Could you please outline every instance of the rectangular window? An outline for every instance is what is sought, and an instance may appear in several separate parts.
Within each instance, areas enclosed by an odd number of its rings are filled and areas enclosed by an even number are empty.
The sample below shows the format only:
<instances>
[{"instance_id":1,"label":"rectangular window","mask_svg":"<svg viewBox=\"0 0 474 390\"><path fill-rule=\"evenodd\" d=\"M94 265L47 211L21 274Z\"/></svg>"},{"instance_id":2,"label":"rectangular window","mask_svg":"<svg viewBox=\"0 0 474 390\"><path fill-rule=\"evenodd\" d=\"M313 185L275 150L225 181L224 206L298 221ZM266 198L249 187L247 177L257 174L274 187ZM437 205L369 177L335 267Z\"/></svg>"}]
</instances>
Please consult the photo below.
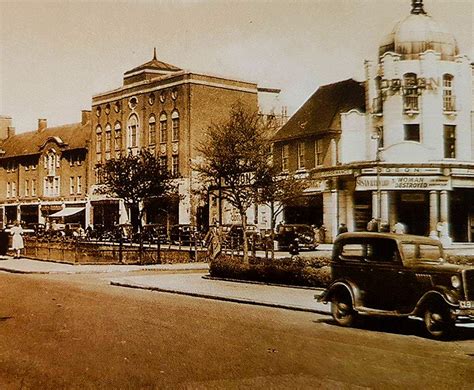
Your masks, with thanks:
<instances>
[{"instance_id":1,"label":"rectangular window","mask_svg":"<svg viewBox=\"0 0 474 390\"><path fill-rule=\"evenodd\" d=\"M96 134L96 146L97 160L100 161L101 159L101 155L100 157L102 150L102 133L100 132Z\"/></svg>"},{"instance_id":2,"label":"rectangular window","mask_svg":"<svg viewBox=\"0 0 474 390\"><path fill-rule=\"evenodd\" d=\"M32 179L31 182L31 196L36 196L36 179Z\"/></svg>"},{"instance_id":3,"label":"rectangular window","mask_svg":"<svg viewBox=\"0 0 474 390\"><path fill-rule=\"evenodd\" d=\"M77 194L81 194L82 192L82 178L83 177L79 176L77 178L77 184L76 186Z\"/></svg>"},{"instance_id":4,"label":"rectangular window","mask_svg":"<svg viewBox=\"0 0 474 390\"><path fill-rule=\"evenodd\" d=\"M404 76L403 100L404 104L404 111L415 111L415 112L419 111L418 101L419 99L418 93L417 78L415 74L409 73Z\"/></svg>"},{"instance_id":5,"label":"rectangular window","mask_svg":"<svg viewBox=\"0 0 474 390\"><path fill-rule=\"evenodd\" d=\"M172 172L171 172L173 176L177 176L179 173L179 160L178 156L172 156Z\"/></svg>"},{"instance_id":6,"label":"rectangular window","mask_svg":"<svg viewBox=\"0 0 474 390\"><path fill-rule=\"evenodd\" d=\"M75 192L75 181L74 177L70 177L70 195L73 195Z\"/></svg>"},{"instance_id":7,"label":"rectangular window","mask_svg":"<svg viewBox=\"0 0 474 390\"><path fill-rule=\"evenodd\" d=\"M454 125L444 125L444 158L456 158L456 126Z\"/></svg>"},{"instance_id":8,"label":"rectangular window","mask_svg":"<svg viewBox=\"0 0 474 390\"><path fill-rule=\"evenodd\" d=\"M105 156L106 160L109 160L111 157L111 133L110 131L106 131L105 136Z\"/></svg>"},{"instance_id":9,"label":"rectangular window","mask_svg":"<svg viewBox=\"0 0 474 390\"><path fill-rule=\"evenodd\" d=\"M32 164L31 165L31 170L36 170L37 169L37 165L38 164L34 163Z\"/></svg>"},{"instance_id":10,"label":"rectangular window","mask_svg":"<svg viewBox=\"0 0 474 390\"><path fill-rule=\"evenodd\" d=\"M167 166L168 162L167 161L167 157L165 156L163 156L159 158L159 161L160 167L163 172L167 171L168 167Z\"/></svg>"},{"instance_id":11,"label":"rectangular window","mask_svg":"<svg viewBox=\"0 0 474 390\"><path fill-rule=\"evenodd\" d=\"M297 159L298 165L298 169L304 169L305 167L305 146L304 142L299 142L298 145L298 154Z\"/></svg>"},{"instance_id":12,"label":"rectangular window","mask_svg":"<svg viewBox=\"0 0 474 390\"><path fill-rule=\"evenodd\" d=\"M116 129L115 132L115 151L120 151L122 148L122 138L121 131L120 129Z\"/></svg>"},{"instance_id":13,"label":"rectangular window","mask_svg":"<svg viewBox=\"0 0 474 390\"><path fill-rule=\"evenodd\" d=\"M172 140L174 141L178 141L179 139L179 118L173 118L172 121Z\"/></svg>"},{"instance_id":14,"label":"rectangular window","mask_svg":"<svg viewBox=\"0 0 474 390\"><path fill-rule=\"evenodd\" d=\"M16 186L16 182L12 182L12 183L11 189L12 197L16 197L17 195Z\"/></svg>"},{"instance_id":15,"label":"rectangular window","mask_svg":"<svg viewBox=\"0 0 474 390\"><path fill-rule=\"evenodd\" d=\"M443 76L443 110L448 112L452 112L455 111L455 97L453 94L453 76L447 74Z\"/></svg>"},{"instance_id":16,"label":"rectangular window","mask_svg":"<svg viewBox=\"0 0 474 390\"><path fill-rule=\"evenodd\" d=\"M419 124L406 124L404 125L405 135L404 140L407 141L413 141L420 142L420 131Z\"/></svg>"},{"instance_id":17,"label":"rectangular window","mask_svg":"<svg viewBox=\"0 0 474 390\"><path fill-rule=\"evenodd\" d=\"M54 180L54 195L56 196L60 194L60 179L59 177L55 177Z\"/></svg>"},{"instance_id":18,"label":"rectangular window","mask_svg":"<svg viewBox=\"0 0 474 390\"><path fill-rule=\"evenodd\" d=\"M319 166L323 165L323 141L322 139L318 139L316 140L315 141L315 166Z\"/></svg>"},{"instance_id":19,"label":"rectangular window","mask_svg":"<svg viewBox=\"0 0 474 390\"><path fill-rule=\"evenodd\" d=\"M156 142L156 125L154 121L150 122L149 123L149 145L154 145Z\"/></svg>"},{"instance_id":20,"label":"rectangular window","mask_svg":"<svg viewBox=\"0 0 474 390\"><path fill-rule=\"evenodd\" d=\"M6 197L9 198L11 197L11 183L9 182L8 181L7 186Z\"/></svg>"},{"instance_id":21,"label":"rectangular window","mask_svg":"<svg viewBox=\"0 0 474 390\"><path fill-rule=\"evenodd\" d=\"M167 141L167 124L166 120L162 120L161 122L160 120L160 142L162 143L166 143Z\"/></svg>"},{"instance_id":22,"label":"rectangular window","mask_svg":"<svg viewBox=\"0 0 474 390\"><path fill-rule=\"evenodd\" d=\"M25 180L24 191L24 196L27 197L29 196L29 180Z\"/></svg>"},{"instance_id":23,"label":"rectangular window","mask_svg":"<svg viewBox=\"0 0 474 390\"><path fill-rule=\"evenodd\" d=\"M282 171L284 172L288 171L289 167L289 145L287 144L282 146L282 159L281 157L282 165Z\"/></svg>"}]
</instances>

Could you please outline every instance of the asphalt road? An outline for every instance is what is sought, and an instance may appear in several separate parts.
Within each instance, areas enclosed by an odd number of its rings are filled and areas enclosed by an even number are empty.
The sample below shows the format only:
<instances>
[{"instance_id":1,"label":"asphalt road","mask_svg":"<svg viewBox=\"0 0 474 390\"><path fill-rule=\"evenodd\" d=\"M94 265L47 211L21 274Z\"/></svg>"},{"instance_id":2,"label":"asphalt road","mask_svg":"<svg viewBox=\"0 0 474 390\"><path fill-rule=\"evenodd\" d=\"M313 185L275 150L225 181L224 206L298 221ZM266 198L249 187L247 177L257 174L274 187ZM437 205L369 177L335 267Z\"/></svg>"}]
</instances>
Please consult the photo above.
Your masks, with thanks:
<instances>
[{"instance_id":1,"label":"asphalt road","mask_svg":"<svg viewBox=\"0 0 474 390\"><path fill-rule=\"evenodd\" d=\"M463 329L456 341L440 342L425 339L421 335L421 325L416 322L370 321L358 329L346 329L335 326L328 317L307 313L261 307L110 286L108 280L118 275L23 275L0 273L0 389L118 388L125 389L180 388L195 389L230 388L308 388L339 389L366 388L472 389L474 382L474 329Z\"/></svg>"}]
</instances>

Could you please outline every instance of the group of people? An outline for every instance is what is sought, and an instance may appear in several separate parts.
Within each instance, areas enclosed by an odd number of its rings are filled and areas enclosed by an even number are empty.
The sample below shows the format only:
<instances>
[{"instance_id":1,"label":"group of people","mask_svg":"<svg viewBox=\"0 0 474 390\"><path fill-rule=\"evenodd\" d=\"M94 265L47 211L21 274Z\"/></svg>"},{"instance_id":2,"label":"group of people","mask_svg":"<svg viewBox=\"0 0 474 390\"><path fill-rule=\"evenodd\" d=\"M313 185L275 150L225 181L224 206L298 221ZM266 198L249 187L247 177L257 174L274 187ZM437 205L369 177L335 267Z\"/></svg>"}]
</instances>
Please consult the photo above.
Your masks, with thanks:
<instances>
[{"instance_id":1,"label":"group of people","mask_svg":"<svg viewBox=\"0 0 474 390\"><path fill-rule=\"evenodd\" d=\"M381 223L377 218L372 218L367 225L367 231L372 232L390 232L397 234L406 234L406 225L399 221L394 224L390 231L390 225L386 223ZM345 223L340 223L338 230L338 235L349 231Z\"/></svg>"}]
</instances>

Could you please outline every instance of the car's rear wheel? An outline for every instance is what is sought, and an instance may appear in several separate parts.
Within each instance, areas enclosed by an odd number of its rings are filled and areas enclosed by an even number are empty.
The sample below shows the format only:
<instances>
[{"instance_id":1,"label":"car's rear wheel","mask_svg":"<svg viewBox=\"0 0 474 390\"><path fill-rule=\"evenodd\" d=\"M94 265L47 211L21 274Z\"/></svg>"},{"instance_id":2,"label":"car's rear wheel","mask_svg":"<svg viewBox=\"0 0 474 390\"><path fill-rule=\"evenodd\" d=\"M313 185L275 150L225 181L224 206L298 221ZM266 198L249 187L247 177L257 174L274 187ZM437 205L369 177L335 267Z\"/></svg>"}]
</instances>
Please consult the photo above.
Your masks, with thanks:
<instances>
[{"instance_id":1,"label":"car's rear wheel","mask_svg":"<svg viewBox=\"0 0 474 390\"><path fill-rule=\"evenodd\" d=\"M423 317L425 325L426 330L428 334L431 338L438 339L444 339L448 338L452 333L454 329L454 322L451 317L449 309L447 305L439 302L435 302L427 305L425 309Z\"/></svg>"},{"instance_id":2,"label":"car's rear wheel","mask_svg":"<svg viewBox=\"0 0 474 390\"><path fill-rule=\"evenodd\" d=\"M331 309L332 315L335 321L341 326L349 327L354 325L356 318L357 314L353 307L352 300L350 295L348 291L341 291L336 293L331 300Z\"/></svg>"}]
</instances>

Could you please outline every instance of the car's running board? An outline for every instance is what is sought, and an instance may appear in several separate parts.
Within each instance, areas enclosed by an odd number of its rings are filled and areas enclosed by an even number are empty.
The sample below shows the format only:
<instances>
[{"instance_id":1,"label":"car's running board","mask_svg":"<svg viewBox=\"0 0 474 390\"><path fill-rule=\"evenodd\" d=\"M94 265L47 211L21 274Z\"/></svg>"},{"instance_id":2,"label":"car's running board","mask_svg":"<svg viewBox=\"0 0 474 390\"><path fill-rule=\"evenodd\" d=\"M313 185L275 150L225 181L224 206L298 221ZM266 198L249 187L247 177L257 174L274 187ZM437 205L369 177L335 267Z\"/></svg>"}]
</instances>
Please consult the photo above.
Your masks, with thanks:
<instances>
[{"instance_id":1,"label":"car's running board","mask_svg":"<svg viewBox=\"0 0 474 390\"><path fill-rule=\"evenodd\" d=\"M378 309L363 307L356 307L355 309L359 314L364 315L384 316L401 317L406 317L410 315L410 313L402 313L395 311L391 311Z\"/></svg>"}]
</instances>

